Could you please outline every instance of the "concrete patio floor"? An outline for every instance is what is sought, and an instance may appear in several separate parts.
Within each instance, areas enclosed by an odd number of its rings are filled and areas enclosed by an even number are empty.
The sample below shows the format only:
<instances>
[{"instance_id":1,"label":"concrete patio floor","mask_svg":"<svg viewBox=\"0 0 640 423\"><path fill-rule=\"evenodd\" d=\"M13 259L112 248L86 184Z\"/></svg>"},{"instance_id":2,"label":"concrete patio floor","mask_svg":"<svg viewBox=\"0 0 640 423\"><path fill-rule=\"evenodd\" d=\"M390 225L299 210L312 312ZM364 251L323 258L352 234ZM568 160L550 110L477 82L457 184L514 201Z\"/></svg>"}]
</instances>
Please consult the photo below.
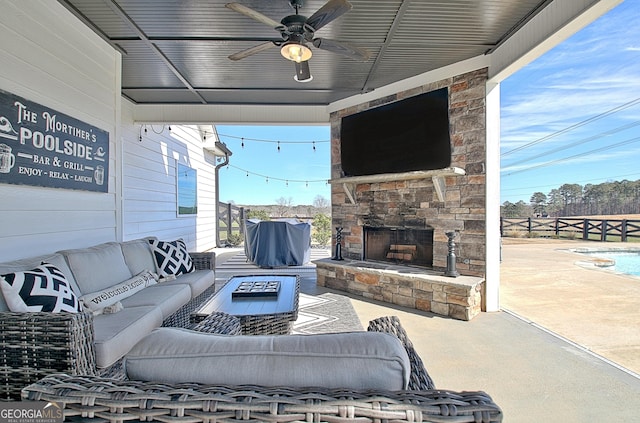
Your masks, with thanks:
<instances>
[{"instance_id":1,"label":"concrete patio floor","mask_svg":"<svg viewBox=\"0 0 640 423\"><path fill-rule=\"evenodd\" d=\"M428 313L368 300L317 287L312 279L302 284L302 291L312 295L328 291L348 296L364 327L375 317L397 314L438 388L456 390L481 390L487 392L503 410L506 422L581 422L585 421L626 422L640 421L640 377L633 371L593 353L597 344L598 355L608 351L625 351L619 355L632 358L627 364L635 362L634 338L623 334L640 334L638 314L626 314L631 305L620 305L620 296L611 296L611 290L601 288L602 281L620 277L577 266L573 254L555 250L565 248L560 242L536 240L526 243L504 242L501 275L501 303L506 310L493 313L482 313L469 322L459 321ZM629 282L626 297L634 297L640 311L640 295ZM222 250L218 257L223 261L226 253ZM590 283L592 277L601 284ZM581 339L586 346L578 344Z\"/></svg>"}]
</instances>

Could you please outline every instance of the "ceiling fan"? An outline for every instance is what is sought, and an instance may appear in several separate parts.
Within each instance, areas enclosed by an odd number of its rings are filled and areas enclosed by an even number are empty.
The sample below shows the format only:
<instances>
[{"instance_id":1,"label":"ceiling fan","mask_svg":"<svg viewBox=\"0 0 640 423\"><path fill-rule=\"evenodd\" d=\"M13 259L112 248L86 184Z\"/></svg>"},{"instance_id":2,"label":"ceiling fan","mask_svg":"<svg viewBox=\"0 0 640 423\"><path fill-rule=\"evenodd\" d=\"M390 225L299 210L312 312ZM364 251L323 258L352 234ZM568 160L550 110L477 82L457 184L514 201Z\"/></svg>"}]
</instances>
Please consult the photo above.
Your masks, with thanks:
<instances>
[{"instance_id":1,"label":"ceiling fan","mask_svg":"<svg viewBox=\"0 0 640 423\"><path fill-rule=\"evenodd\" d=\"M295 80L301 82L307 82L312 80L308 62L313 53L307 45L309 43L317 48L340 54L359 61L367 61L371 55L368 50L335 40L315 37L315 32L337 18L351 10L352 6L347 0L330 0L308 18L299 14L299 9L304 5L304 0L289 0L291 7L295 9L295 14L286 16L278 22L255 10L238 3L227 3L226 7L267 25L279 32L282 40L268 41L237 53L230 55L229 59L237 61L275 46L281 47L282 56L295 63L296 71Z\"/></svg>"}]
</instances>

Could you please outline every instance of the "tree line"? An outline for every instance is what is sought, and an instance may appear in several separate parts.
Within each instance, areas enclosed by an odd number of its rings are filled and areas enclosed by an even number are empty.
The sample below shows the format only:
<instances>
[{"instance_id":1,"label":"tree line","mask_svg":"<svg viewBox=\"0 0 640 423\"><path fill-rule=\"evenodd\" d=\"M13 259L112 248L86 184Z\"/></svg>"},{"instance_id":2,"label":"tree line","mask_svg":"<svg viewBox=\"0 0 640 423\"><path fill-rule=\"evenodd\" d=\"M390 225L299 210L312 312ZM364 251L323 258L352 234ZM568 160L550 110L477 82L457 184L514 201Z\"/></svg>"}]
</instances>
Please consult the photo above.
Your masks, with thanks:
<instances>
[{"instance_id":1,"label":"tree line","mask_svg":"<svg viewBox=\"0 0 640 423\"><path fill-rule=\"evenodd\" d=\"M547 194L540 192L533 193L528 204L521 200L516 203L505 201L501 207L501 216L507 218L530 216L545 217L556 217L600 215L635 214L640 213L640 180L632 181L624 180L594 184L564 184L557 188L553 189Z\"/></svg>"}]
</instances>

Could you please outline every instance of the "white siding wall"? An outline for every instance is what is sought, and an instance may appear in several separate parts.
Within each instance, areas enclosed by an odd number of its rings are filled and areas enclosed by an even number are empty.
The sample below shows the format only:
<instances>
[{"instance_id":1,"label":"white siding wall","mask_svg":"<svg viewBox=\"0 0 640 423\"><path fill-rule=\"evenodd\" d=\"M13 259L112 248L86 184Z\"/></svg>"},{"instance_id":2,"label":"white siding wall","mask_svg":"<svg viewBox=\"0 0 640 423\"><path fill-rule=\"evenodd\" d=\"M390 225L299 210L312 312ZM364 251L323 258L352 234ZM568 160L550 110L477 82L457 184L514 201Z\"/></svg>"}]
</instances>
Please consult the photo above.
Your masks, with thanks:
<instances>
[{"instance_id":1,"label":"white siding wall","mask_svg":"<svg viewBox=\"0 0 640 423\"><path fill-rule=\"evenodd\" d=\"M118 147L114 144L118 136L118 124L120 113L120 55L55 1L43 0L16 1L0 0L0 88L110 132L109 193L102 193L4 184L0 184L0 261L46 253L64 248L81 247L116 239L118 214L116 198L118 194L116 184Z\"/></svg>"},{"instance_id":2,"label":"white siding wall","mask_svg":"<svg viewBox=\"0 0 640 423\"><path fill-rule=\"evenodd\" d=\"M123 141L123 210L124 228L123 239L127 240L152 235L164 240L183 238L191 251L205 251L215 247L216 210L215 203L215 157L204 149L200 131L197 126L165 125L145 125L135 124L132 119L133 105L123 99L122 137ZM177 162L197 170L197 189L198 211L197 216L177 217L176 184L176 172ZM213 129L208 128L210 138Z\"/></svg>"},{"instance_id":3,"label":"white siding wall","mask_svg":"<svg viewBox=\"0 0 640 423\"><path fill-rule=\"evenodd\" d=\"M215 156L203 149L197 127L172 126L171 133L160 125L148 126L148 133L139 141L140 125L133 122L133 105L120 97L120 54L91 31L56 1L44 0L15 1L0 0L0 89L22 97L108 131L110 136L109 189L104 193L4 184L0 183L0 262L42 254L68 248L80 248L107 241L124 240L150 235L165 239L184 238L191 250L204 251L215 247L216 210L215 201ZM176 160L198 170L198 217L176 217Z\"/></svg>"}]
</instances>

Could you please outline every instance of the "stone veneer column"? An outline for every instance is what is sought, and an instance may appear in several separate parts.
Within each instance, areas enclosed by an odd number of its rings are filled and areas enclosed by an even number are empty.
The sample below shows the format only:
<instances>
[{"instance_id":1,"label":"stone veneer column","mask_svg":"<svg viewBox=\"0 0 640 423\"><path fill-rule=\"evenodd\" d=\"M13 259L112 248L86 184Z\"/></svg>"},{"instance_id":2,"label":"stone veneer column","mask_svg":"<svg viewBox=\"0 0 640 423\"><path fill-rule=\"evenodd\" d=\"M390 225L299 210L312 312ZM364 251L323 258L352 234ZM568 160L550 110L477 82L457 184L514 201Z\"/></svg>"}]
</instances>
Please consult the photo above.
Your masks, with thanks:
<instances>
[{"instance_id":1,"label":"stone veneer column","mask_svg":"<svg viewBox=\"0 0 640 423\"><path fill-rule=\"evenodd\" d=\"M342 174L340 159L340 132L341 118L345 116L436 89L447 87L449 92L450 135L452 147L451 166L465 169L466 175L445 177L446 193L444 201L439 201L431 179L410 180L379 183L358 184L355 191L356 204L351 204L341 184L332 184L332 222L334 230L333 241L335 245L335 227L342 227L343 257L360 261L363 251L363 225L425 227L431 225L434 229L434 270L446 269L447 239L445 232L453 230L460 232L456 238L457 270L463 275L484 276L486 260L485 235L485 202L486 118L485 89L487 78L487 69L485 68L422 86L335 112L331 116L331 179L341 178Z\"/></svg>"}]
</instances>

